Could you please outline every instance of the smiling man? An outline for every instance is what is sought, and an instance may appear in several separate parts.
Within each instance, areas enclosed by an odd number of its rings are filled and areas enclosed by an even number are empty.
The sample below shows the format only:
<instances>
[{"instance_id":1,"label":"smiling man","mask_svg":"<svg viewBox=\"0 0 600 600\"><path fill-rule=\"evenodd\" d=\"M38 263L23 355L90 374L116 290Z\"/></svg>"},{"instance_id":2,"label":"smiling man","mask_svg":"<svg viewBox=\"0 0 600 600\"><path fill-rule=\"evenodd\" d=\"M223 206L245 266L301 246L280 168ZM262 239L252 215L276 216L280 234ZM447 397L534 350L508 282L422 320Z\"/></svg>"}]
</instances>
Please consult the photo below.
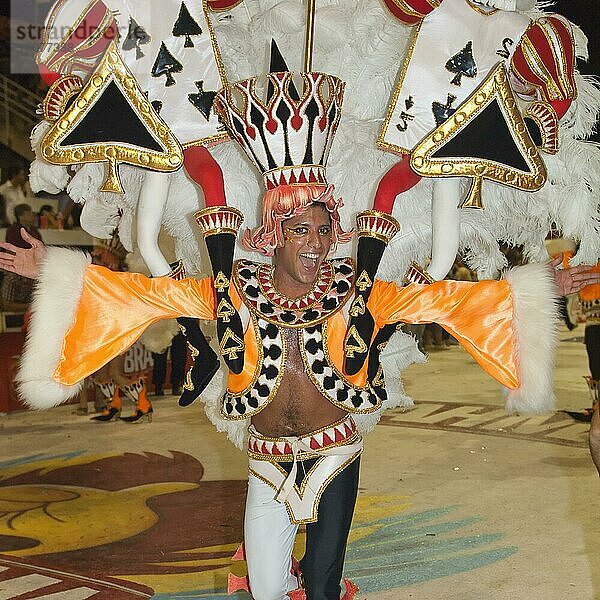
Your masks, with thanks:
<instances>
[{"instance_id":1,"label":"smiling man","mask_svg":"<svg viewBox=\"0 0 600 600\"><path fill-rule=\"evenodd\" d=\"M241 260L234 264L232 301L244 320L245 365L242 374L229 373L228 385L220 406L222 419L248 423L249 482L245 522L245 543L250 589L255 599L308 598L338 600L346 545L357 493L362 437L353 415L377 412L386 396L379 356L387 325L399 322L438 322L456 337L487 372L512 389L507 406L513 410L544 409L551 378L551 356L542 350L552 346L553 297L600 281L599 273L587 273L585 266L558 272L544 264L516 268L505 281L461 282L448 281L404 286L375 280L368 305L376 324L367 367L351 378L344 373L344 346L348 307L355 295L352 259L326 259L332 245L331 217L324 204L316 202L291 219L282 220L283 244L275 250L274 265ZM0 267L39 279L28 344L19 376L21 391L31 405L40 408L53 405L78 392L77 382L128 347L151 322L180 315L208 319L218 313L213 279L149 279L136 273L118 273L91 264L84 255L60 248L47 248L23 231L23 238L33 246L27 250L1 242ZM306 552L300 564L302 577L292 567L291 555L298 524L306 524ZM346 580L343 599L350 600L357 590ZM530 372L545 376L546 389ZM535 352L528 351L528 342L535 341Z\"/></svg>"},{"instance_id":2,"label":"smiling man","mask_svg":"<svg viewBox=\"0 0 600 600\"><path fill-rule=\"evenodd\" d=\"M600 273L588 273L585 266L556 271L551 265L529 265L513 270L501 281L462 282L448 281L403 286L379 280L373 280L367 306L361 306L358 291L365 283L363 273L356 273L353 259L328 257L337 244L351 239L340 227L339 206L325 177L325 163L340 113L343 85L338 79L319 73L303 73L302 99L291 89L289 72L269 75L274 91L267 104L256 95L253 80L231 84L247 101L247 122L234 106L230 88L218 93L215 105L231 132L262 172L266 187L262 225L244 237L246 246L274 256L272 263L240 260L230 264L242 213L231 207L209 207L195 216L211 251L221 259L212 279L147 278L137 273L119 273L91 264L87 256L60 248L47 248L24 232L29 250L0 242L0 268L39 279L27 347L18 377L21 393L32 407L42 408L57 405L77 393L84 378L133 344L150 324L164 318L186 317L221 320L220 352L235 361L244 356L239 370L228 369L227 386L216 407L207 406L207 413L221 430L241 423L249 459L249 477L244 536L250 590L255 600L333 600L354 598L357 588L342 578L345 551L358 488L359 461L363 446L360 417L379 412L387 395L379 354L399 322L418 323L436 322L443 326L490 375L508 388L507 410L529 412L550 409L552 396L552 363L556 294L572 293L586 284L600 282ZM367 309L374 320L373 335L366 343L367 360L357 373L349 375L344 365L356 350L347 331L350 313ZM399 225L388 216L373 211L360 217L360 234L386 239ZM297 570L291 558L298 525L306 524L306 551ZM239 316L242 338L227 327L233 313ZM229 236L226 252L215 242Z\"/></svg>"}]
</instances>

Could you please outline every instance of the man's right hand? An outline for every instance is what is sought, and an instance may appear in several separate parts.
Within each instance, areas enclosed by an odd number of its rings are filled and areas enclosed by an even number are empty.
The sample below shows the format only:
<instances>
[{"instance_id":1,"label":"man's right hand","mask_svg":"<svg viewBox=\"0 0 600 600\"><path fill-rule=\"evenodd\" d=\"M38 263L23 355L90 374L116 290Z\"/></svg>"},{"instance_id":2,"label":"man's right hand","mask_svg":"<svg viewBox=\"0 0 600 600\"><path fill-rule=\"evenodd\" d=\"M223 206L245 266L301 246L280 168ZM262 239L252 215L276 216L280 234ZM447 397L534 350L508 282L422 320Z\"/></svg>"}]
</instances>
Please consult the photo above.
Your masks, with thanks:
<instances>
[{"instance_id":1,"label":"man's right hand","mask_svg":"<svg viewBox=\"0 0 600 600\"><path fill-rule=\"evenodd\" d=\"M24 241L30 244L31 247L26 249L18 247L6 242L0 242L0 268L17 274L26 277L34 279L38 277L40 266L46 254L46 248L41 241L33 237L23 228L21 228L21 236Z\"/></svg>"}]
</instances>

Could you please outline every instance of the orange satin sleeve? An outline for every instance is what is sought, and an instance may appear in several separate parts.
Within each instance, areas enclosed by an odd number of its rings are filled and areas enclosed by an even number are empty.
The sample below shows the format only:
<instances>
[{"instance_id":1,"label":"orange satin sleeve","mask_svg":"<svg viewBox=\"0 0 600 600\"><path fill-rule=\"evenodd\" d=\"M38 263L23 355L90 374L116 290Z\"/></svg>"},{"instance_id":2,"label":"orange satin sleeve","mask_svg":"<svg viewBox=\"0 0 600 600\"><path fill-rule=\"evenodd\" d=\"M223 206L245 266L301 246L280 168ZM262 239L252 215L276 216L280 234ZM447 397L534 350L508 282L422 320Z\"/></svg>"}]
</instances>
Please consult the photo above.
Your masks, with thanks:
<instances>
[{"instance_id":1,"label":"orange satin sleeve","mask_svg":"<svg viewBox=\"0 0 600 600\"><path fill-rule=\"evenodd\" d=\"M510 388L517 388L519 384L514 348L513 315L513 305L510 284L505 281L493 281L469 282L444 280L427 285L412 284L402 288L393 283L376 281L368 303L371 313L379 326L400 321L415 324L436 322L457 339L485 371L502 384Z\"/></svg>"},{"instance_id":2,"label":"orange satin sleeve","mask_svg":"<svg viewBox=\"0 0 600 600\"><path fill-rule=\"evenodd\" d=\"M151 324L161 319L185 316L209 320L215 318L215 297L211 278L197 280L189 278L177 281L167 277L149 278L139 274L115 272L103 267L91 265L85 271L82 294L73 321L64 338L59 362L52 379L62 384L71 385L80 381L129 348Z\"/></svg>"}]
</instances>

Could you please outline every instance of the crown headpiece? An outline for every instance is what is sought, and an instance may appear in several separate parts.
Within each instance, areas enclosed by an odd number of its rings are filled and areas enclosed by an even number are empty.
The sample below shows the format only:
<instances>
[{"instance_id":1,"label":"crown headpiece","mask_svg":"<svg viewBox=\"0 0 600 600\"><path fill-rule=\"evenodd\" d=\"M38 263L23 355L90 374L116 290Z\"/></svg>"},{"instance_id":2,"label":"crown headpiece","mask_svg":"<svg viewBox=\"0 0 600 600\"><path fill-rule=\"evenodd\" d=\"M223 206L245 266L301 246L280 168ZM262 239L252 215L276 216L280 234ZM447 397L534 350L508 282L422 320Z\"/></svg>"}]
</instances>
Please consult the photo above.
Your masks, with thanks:
<instances>
[{"instance_id":1,"label":"crown headpiece","mask_svg":"<svg viewBox=\"0 0 600 600\"><path fill-rule=\"evenodd\" d=\"M297 91L293 72L277 72L267 74L269 85L265 100L261 99L256 90L257 76L227 86L218 93L214 102L214 108L230 132L263 175L267 191L282 185L327 185L325 168L329 152L340 118L345 84L338 77L318 72L308 72L298 73L303 85L301 91Z\"/></svg>"},{"instance_id":2,"label":"crown headpiece","mask_svg":"<svg viewBox=\"0 0 600 600\"><path fill-rule=\"evenodd\" d=\"M100 0L80 0L73 2L55 1L45 21L41 48L36 57L37 64L53 72L64 74L77 74L84 78L90 75L113 39L118 39L119 33L114 13Z\"/></svg>"}]
</instances>

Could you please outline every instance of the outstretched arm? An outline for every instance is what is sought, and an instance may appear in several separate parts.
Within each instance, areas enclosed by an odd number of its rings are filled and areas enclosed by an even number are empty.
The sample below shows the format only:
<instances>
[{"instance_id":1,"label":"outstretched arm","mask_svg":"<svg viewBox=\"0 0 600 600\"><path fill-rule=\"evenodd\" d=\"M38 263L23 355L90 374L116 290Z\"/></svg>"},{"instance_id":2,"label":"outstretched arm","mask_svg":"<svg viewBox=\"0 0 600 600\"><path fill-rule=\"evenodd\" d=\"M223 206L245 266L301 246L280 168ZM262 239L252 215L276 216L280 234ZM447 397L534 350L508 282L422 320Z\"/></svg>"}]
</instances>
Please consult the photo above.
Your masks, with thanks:
<instances>
[{"instance_id":1,"label":"outstretched arm","mask_svg":"<svg viewBox=\"0 0 600 600\"><path fill-rule=\"evenodd\" d=\"M555 264L531 264L509 270L502 281L461 282L443 281L425 285L411 285L401 288L393 284L376 281L368 306L379 325L397 321L416 323L436 322L449 331L489 374L509 389L506 399L506 407L509 412L539 412L553 408L552 374L553 360L556 343L557 318L555 301L560 294L576 290L596 280L597 275L587 273L589 267L578 267L556 271Z\"/></svg>"},{"instance_id":2,"label":"outstretched arm","mask_svg":"<svg viewBox=\"0 0 600 600\"><path fill-rule=\"evenodd\" d=\"M30 244L31 248L21 248L7 242L0 242L0 268L28 278L34 279L38 277L41 265L46 253L46 249L43 242L29 235L25 228L21 228L21 235L24 241Z\"/></svg>"},{"instance_id":3,"label":"outstretched arm","mask_svg":"<svg viewBox=\"0 0 600 600\"><path fill-rule=\"evenodd\" d=\"M23 262L30 266L21 272L37 273L37 283L32 306L32 317L29 324L26 345L16 379L21 397L32 407L43 408L59 404L78 392L78 383L132 345L149 325L161 319L183 316L211 319L215 311L212 281L188 279L177 281L166 277L151 279L136 273L114 272L102 267L91 265L89 255L62 248L47 248L44 259L40 264L28 259ZM5 248L12 256L32 256L18 249Z\"/></svg>"}]
</instances>

